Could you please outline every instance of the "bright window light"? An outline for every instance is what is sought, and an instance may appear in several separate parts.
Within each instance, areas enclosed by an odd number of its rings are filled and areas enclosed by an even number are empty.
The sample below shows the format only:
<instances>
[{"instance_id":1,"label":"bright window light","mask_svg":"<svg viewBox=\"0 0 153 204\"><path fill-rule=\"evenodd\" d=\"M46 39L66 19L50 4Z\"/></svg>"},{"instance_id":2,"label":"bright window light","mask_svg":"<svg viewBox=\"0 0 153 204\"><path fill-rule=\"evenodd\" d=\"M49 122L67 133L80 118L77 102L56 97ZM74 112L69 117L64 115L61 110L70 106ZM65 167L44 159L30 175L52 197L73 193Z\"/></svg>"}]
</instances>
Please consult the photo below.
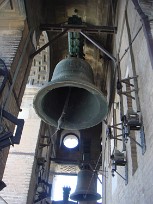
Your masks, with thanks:
<instances>
[{"instance_id":1,"label":"bright window light","mask_svg":"<svg viewBox=\"0 0 153 204\"><path fill-rule=\"evenodd\" d=\"M54 176L54 177L52 189L52 196L51 200L57 201L62 200L63 200L63 187L66 186L64 187L69 187L71 188L70 195L75 192L76 187L77 183L77 176L69 176L58 175ZM99 193L102 197L102 185L99 181L98 179L97 182L97 193ZM102 203L102 199L101 199L96 202L98 203ZM102 176L99 176L99 179L102 180ZM72 201L70 198L69 201Z\"/></svg>"},{"instance_id":2,"label":"bright window light","mask_svg":"<svg viewBox=\"0 0 153 204\"><path fill-rule=\"evenodd\" d=\"M65 147L66 146L68 148L75 148L78 144L78 139L76 135L72 134L69 134L65 136L63 142Z\"/></svg>"},{"instance_id":3,"label":"bright window light","mask_svg":"<svg viewBox=\"0 0 153 204\"><path fill-rule=\"evenodd\" d=\"M56 175L58 176L54 176L53 184L52 189L52 200L56 201L63 200L63 187L66 186L71 188L70 194L74 192L77 184L77 176L70 176ZM68 200L72 201L71 199Z\"/></svg>"}]
</instances>

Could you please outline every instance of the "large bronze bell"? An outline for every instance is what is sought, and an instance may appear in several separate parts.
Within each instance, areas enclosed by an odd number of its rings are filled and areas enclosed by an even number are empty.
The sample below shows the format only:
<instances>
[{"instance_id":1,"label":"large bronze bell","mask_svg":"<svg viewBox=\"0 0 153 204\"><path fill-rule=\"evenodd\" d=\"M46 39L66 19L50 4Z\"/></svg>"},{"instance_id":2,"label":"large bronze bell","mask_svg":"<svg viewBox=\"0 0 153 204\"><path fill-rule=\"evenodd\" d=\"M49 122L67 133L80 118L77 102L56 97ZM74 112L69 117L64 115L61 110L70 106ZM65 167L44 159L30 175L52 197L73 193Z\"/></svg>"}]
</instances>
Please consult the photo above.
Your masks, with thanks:
<instances>
[{"instance_id":1,"label":"large bronze bell","mask_svg":"<svg viewBox=\"0 0 153 204\"><path fill-rule=\"evenodd\" d=\"M42 87L38 92L34 99L34 107L37 113L42 120L51 125L58 127L59 125L59 120L62 114L62 121L60 121L60 128L67 129L71 130L76 129L78 130L88 128L94 126L102 121L105 116L107 112L107 103L105 98L99 89L95 87L93 79L93 74L92 69L86 61L79 58L71 57L59 62L56 66L53 74L52 79L49 83Z\"/></svg>"},{"instance_id":2,"label":"large bronze bell","mask_svg":"<svg viewBox=\"0 0 153 204\"><path fill-rule=\"evenodd\" d=\"M95 201L100 199L101 197L101 195L97 193L97 175L95 174L90 170L81 170L78 174L77 184L75 192L70 195L70 199L74 200L75 201Z\"/></svg>"}]
</instances>

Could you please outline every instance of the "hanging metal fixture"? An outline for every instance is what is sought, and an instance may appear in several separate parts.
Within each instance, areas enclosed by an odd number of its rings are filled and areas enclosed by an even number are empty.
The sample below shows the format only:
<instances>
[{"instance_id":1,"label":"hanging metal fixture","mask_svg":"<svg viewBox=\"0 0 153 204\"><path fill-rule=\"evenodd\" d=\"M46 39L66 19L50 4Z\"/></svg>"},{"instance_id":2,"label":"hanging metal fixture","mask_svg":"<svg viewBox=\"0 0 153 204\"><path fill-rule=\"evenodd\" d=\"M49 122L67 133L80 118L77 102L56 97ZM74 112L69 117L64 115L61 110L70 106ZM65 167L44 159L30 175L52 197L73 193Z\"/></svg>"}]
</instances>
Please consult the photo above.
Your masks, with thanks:
<instances>
[{"instance_id":1,"label":"hanging metal fixture","mask_svg":"<svg viewBox=\"0 0 153 204\"><path fill-rule=\"evenodd\" d=\"M34 99L34 107L37 113L42 120L49 124L54 126L58 129L64 129L77 130L89 128L94 126L101 122L107 113L107 104L106 100L104 96L98 88L94 86L93 72L91 66L84 60L83 45L82 35L78 32L68 32L69 55L70 57L59 62L56 66L51 81L40 90L37 94ZM76 14L68 19L68 24L73 24L78 25L82 24L82 20Z\"/></svg>"},{"instance_id":2,"label":"hanging metal fixture","mask_svg":"<svg viewBox=\"0 0 153 204\"><path fill-rule=\"evenodd\" d=\"M101 195L97 193L97 174L94 173L94 172L89 169L83 169L78 173L78 177L77 184L75 192L70 195L70 197L72 200L79 201L95 201L100 199L101 197Z\"/></svg>"},{"instance_id":3,"label":"hanging metal fixture","mask_svg":"<svg viewBox=\"0 0 153 204\"><path fill-rule=\"evenodd\" d=\"M53 74L52 80L40 90L38 92L34 99L34 107L37 113L43 121L58 128L69 129L83 129L87 128L92 127L101 122L105 116L107 112L107 103L105 97L99 89L95 87L93 80L93 74L92 69L88 63L84 60L75 57L71 57L61 61L56 65L55 70Z\"/></svg>"}]
</instances>

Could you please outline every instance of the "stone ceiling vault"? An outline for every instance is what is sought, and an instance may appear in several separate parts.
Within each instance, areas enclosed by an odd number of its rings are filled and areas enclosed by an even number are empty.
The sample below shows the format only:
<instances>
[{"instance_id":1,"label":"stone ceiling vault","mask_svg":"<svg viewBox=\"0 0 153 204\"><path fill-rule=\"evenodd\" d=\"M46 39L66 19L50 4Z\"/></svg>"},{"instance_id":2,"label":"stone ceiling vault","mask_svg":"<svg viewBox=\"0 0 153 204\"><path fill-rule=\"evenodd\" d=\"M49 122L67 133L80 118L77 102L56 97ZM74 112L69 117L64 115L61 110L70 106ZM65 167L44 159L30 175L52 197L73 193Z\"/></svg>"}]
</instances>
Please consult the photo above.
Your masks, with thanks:
<instances>
[{"instance_id":1,"label":"stone ceiling vault","mask_svg":"<svg viewBox=\"0 0 153 204\"><path fill-rule=\"evenodd\" d=\"M35 27L39 31L40 26L45 24L50 24L59 25L67 23L69 17L76 14L73 10L78 10L77 15L82 18L83 23L87 26L114 26L113 19L114 14L115 10L115 1L109 0L110 1L104 0L73 0L74 1L68 0L52 0L54 1L44 0L43 2L39 1L33 1L25 0L28 16L29 24L31 27ZM107 62L111 60L103 53L96 48L92 43L85 39L85 43L84 50L85 58L90 64L94 70L95 82L97 86L105 92L107 66ZM54 68L57 63L68 55L68 44L67 35L65 35L54 42L54 44L50 45L51 55L51 75ZM98 32L94 33L86 33L94 39L95 39L98 44L103 46L107 50L111 53L111 42L113 34L110 34L106 32ZM51 32L47 31L48 37L50 41L55 35L59 34L59 32ZM35 6L37 3L37 7Z\"/></svg>"}]
</instances>

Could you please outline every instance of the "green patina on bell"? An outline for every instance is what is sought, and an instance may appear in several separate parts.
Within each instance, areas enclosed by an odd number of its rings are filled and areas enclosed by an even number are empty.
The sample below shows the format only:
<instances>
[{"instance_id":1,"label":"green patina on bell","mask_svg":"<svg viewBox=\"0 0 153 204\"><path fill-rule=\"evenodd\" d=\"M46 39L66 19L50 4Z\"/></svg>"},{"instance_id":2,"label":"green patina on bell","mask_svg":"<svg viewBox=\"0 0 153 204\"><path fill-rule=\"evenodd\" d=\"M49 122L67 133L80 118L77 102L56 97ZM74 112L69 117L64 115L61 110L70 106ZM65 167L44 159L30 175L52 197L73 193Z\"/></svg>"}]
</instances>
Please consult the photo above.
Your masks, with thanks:
<instances>
[{"instance_id":1,"label":"green patina on bell","mask_svg":"<svg viewBox=\"0 0 153 204\"><path fill-rule=\"evenodd\" d=\"M71 57L59 62L56 66L51 81L44 86L38 92L34 99L34 107L37 113L42 120L51 125L58 127L58 123L62 114L62 121L59 128L66 129L77 130L89 128L94 126L101 122L107 113L107 103L105 98L101 91L94 85L93 72L91 66L84 60L79 58Z\"/></svg>"}]
</instances>

